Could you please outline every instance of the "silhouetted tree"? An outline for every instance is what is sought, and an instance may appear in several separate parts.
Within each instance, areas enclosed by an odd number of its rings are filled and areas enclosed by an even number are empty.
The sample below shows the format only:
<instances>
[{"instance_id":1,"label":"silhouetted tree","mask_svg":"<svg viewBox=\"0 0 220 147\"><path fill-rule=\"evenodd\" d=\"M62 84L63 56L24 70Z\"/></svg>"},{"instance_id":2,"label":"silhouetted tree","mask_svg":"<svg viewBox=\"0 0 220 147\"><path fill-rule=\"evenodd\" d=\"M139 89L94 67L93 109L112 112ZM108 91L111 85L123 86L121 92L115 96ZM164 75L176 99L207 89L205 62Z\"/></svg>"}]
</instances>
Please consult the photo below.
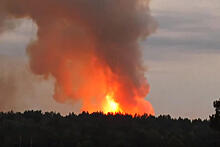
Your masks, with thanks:
<instances>
[{"instance_id":1,"label":"silhouetted tree","mask_svg":"<svg viewBox=\"0 0 220 147\"><path fill-rule=\"evenodd\" d=\"M210 123L211 127L219 131L220 131L220 99L216 101L214 101L213 105L215 109L215 114L211 116L210 117Z\"/></svg>"}]
</instances>

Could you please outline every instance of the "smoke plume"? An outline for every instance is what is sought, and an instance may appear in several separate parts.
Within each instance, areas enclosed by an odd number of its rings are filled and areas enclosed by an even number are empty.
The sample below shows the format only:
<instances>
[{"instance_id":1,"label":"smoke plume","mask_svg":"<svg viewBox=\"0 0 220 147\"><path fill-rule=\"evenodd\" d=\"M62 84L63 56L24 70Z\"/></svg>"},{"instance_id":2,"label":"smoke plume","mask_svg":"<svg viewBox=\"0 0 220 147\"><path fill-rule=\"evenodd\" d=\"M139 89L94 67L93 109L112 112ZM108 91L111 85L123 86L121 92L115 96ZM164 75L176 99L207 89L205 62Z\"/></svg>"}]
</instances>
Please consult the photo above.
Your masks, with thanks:
<instances>
[{"instance_id":1,"label":"smoke plume","mask_svg":"<svg viewBox=\"0 0 220 147\"><path fill-rule=\"evenodd\" d=\"M149 86L145 77L145 68L142 61L141 52L139 46L139 42L156 30L156 24L150 14L149 5L149 0L0 0L0 32L11 27L5 27L6 19L21 18L25 18L32 19L36 24L38 28L37 36L37 40L28 45L27 52L29 57L31 70L35 74L44 76L46 80L51 75L56 79L55 83L54 98L59 102L65 102L69 100L81 102L82 106L81 110L85 110L90 112L99 110L104 111L105 100L106 95L111 95L115 102L120 105L120 110L127 113L145 113L154 114L152 106L145 98L149 91Z\"/></svg>"}]
</instances>

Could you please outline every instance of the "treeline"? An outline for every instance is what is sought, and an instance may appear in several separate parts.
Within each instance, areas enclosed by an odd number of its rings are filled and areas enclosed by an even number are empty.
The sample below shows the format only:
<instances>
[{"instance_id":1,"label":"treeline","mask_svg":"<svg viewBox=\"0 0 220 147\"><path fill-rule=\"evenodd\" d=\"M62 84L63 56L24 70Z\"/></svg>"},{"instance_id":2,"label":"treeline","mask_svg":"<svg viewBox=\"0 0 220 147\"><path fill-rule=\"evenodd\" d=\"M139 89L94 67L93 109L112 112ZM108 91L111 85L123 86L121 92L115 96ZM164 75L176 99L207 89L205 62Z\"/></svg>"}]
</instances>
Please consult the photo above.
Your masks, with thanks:
<instances>
[{"instance_id":1,"label":"treeline","mask_svg":"<svg viewBox=\"0 0 220 147\"><path fill-rule=\"evenodd\" d=\"M220 147L220 133L210 128L210 122L207 120L203 120L199 119L193 120L178 118L180 119L172 119L169 115L156 117L145 115L140 116L136 115L135 116L119 114L110 114L106 115L102 113L98 112L90 114L85 112L78 115L72 113L66 116L62 116L58 113L50 112L43 113L40 111L26 111L23 113L16 113L12 112L4 113L0 113L0 146L3 147Z\"/></svg>"},{"instance_id":2,"label":"treeline","mask_svg":"<svg viewBox=\"0 0 220 147\"><path fill-rule=\"evenodd\" d=\"M210 126L215 129L219 131L220 131L220 99L216 101L214 101L213 105L215 109L215 115L214 113L211 117L210 115Z\"/></svg>"}]
</instances>

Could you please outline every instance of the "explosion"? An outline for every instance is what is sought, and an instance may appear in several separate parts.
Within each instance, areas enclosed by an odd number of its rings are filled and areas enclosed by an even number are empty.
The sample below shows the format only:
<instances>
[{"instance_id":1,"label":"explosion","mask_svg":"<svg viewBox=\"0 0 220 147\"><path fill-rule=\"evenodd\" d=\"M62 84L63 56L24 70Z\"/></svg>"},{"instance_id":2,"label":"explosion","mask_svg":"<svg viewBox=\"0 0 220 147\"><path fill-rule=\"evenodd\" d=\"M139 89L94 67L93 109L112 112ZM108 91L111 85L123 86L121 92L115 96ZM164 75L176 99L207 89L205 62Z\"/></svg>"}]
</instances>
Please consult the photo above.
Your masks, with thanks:
<instances>
[{"instance_id":1,"label":"explosion","mask_svg":"<svg viewBox=\"0 0 220 147\"><path fill-rule=\"evenodd\" d=\"M112 112L113 113L122 112L122 110L120 108L119 104L116 102L115 101L113 96L111 95L106 95L106 104L102 105L105 106L103 108L104 112L103 110L104 113Z\"/></svg>"},{"instance_id":2,"label":"explosion","mask_svg":"<svg viewBox=\"0 0 220 147\"><path fill-rule=\"evenodd\" d=\"M81 110L91 112L97 111L110 112L121 112L133 114L137 113L141 114L145 113L154 115L154 111L150 103L145 99L148 93L150 88L145 76L145 68L143 64L139 43L156 30L156 23L150 14L149 5L149 0L54 0L0 0L0 30L10 29L10 27L5 27L7 19L15 19L24 18L31 19L38 26L37 40L30 43L27 49L27 53L30 61L30 67L33 73L37 75L42 75L46 79L50 76L54 77L55 81L54 97L57 102L78 101L82 104Z\"/></svg>"}]
</instances>

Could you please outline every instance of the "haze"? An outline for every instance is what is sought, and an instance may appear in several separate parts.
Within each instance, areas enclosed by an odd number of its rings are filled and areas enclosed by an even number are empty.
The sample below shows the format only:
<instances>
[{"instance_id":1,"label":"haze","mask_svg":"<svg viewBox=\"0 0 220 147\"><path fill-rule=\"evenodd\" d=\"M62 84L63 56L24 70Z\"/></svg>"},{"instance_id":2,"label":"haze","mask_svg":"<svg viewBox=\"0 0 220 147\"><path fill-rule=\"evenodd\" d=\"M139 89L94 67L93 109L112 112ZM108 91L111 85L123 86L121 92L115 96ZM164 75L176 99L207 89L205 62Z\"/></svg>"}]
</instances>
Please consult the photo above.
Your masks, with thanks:
<instances>
[{"instance_id":1,"label":"haze","mask_svg":"<svg viewBox=\"0 0 220 147\"><path fill-rule=\"evenodd\" d=\"M187 0L183 1L169 0L152 0L151 5L151 13L158 22L159 26L157 32L151 35L147 40L143 41L141 45L143 49L145 63L148 67L147 77L151 87L151 91L148 99L154 107L156 115L165 114L169 114L174 117L207 118L210 114L214 113L212 105L213 100L217 99L220 95L220 68L219 64L220 60L219 41L220 33L220 3L216 0ZM56 111L65 114L72 111L77 112L80 104L60 104L54 101L52 97L53 85L54 80L50 76L48 81L41 80L41 78L30 73L28 66L27 57L25 51L28 42L36 39L36 25L29 20L21 19L13 31L4 32L0 37L0 68L3 72L0 76L0 84L12 83L18 80L23 80L23 84L18 87L13 88L16 92L15 99L13 103L8 104L0 110L9 111L7 110L23 111L27 109L41 109L44 111ZM2 88L0 91L2 93L6 90ZM12 77L13 81L6 81ZM17 69L15 74L13 69ZM24 89L29 91L24 93ZM2 104L5 101L0 101Z\"/></svg>"}]
</instances>

